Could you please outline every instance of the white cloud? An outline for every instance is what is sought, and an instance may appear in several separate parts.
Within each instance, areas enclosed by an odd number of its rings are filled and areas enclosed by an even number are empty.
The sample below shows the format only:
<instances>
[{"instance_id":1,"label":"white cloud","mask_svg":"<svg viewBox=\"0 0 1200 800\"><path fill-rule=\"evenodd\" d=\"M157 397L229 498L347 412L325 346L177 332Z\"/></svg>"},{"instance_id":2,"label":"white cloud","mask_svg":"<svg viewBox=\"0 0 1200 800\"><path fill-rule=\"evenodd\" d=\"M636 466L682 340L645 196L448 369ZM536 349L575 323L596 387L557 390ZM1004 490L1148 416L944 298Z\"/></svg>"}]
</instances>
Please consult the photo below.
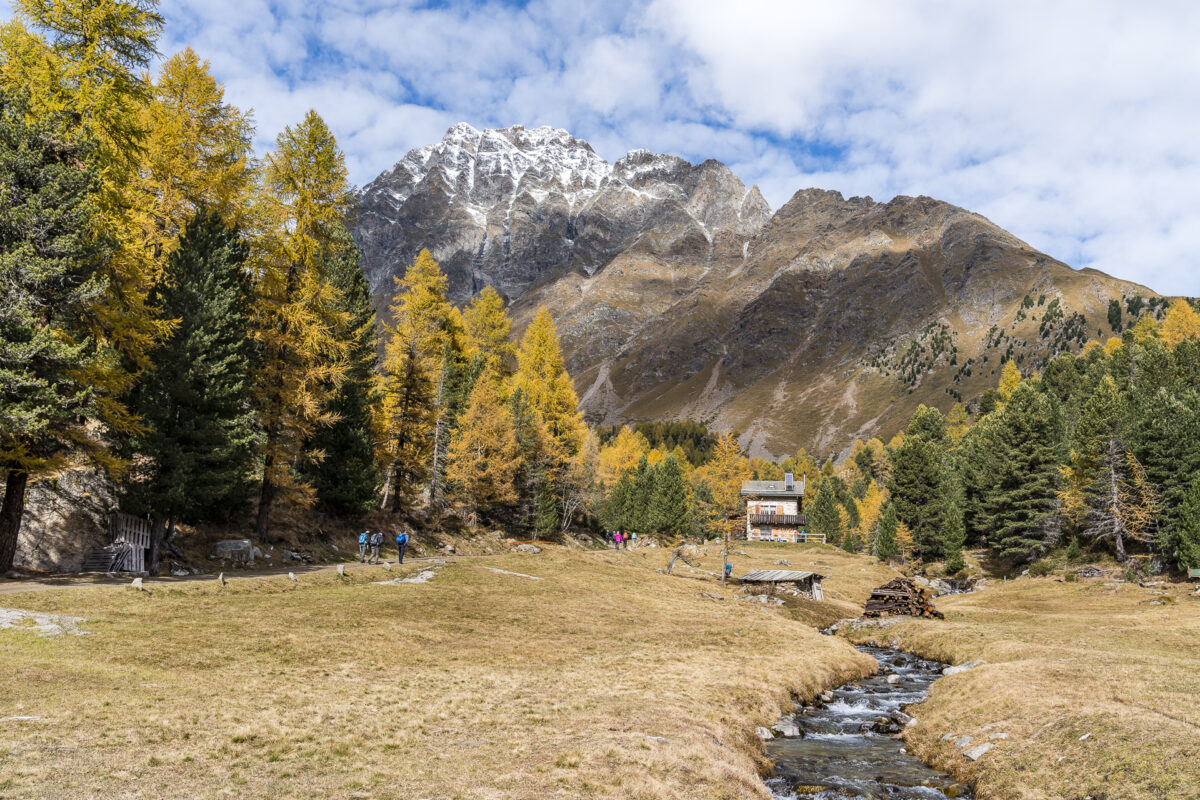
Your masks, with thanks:
<instances>
[{"instance_id":1,"label":"white cloud","mask_svg":"<svg viewBox=\"0 0 1200 800\"><path fill-rule=\"evenodd\" d=\"M898 193L932 195L982 213L1037 247L1076 266L1091 265L1166 292L1200 294L1200 272L1193 267L1200 242L1200 52L1200 4L1189 2L1010 2L984 5L948 0L842 1L650 0L625 3L537 0L524 5L452 2L444 5L357 0L315 5L299 0L164 0L164 53L189 44L211 62L234 103L255 108L262 148L312 106L326 117L346 150L353 180L364 184L413 147L428 143L459 119L477 126L554 124L587 139L610 161L635 146L725 162L778 206L800 188L815 185L886 200Z\"/></svg>"}]
</instances>

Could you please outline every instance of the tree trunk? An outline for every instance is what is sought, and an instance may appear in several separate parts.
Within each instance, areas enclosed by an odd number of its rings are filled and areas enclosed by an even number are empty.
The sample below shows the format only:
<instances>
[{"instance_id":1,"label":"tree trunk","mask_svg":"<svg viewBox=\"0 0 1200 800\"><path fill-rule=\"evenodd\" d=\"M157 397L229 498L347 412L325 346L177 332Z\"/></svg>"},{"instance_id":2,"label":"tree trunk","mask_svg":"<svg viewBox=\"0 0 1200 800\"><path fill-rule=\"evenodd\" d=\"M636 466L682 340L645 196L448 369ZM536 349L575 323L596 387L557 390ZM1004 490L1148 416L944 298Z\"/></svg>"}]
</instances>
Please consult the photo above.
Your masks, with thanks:
<instances>
[{"instance_id":1,"label":"tree trunk","mask_svg":"<svg viewBox=\"0 0 1200 800\"><path fill-rule=\"evenodd\" d=\"M25 503L25 495L28 478L28 473L20 470L9 470L7 474L3 504L0 508L0 575L9 571L13 566Z\"/></svg>"},{"instance_id":2,"label":"tree trunk","mask_svg":"<svg viewBox=\"0 0 1200 800\"><path fill-rule=\"evenodd\" d=\"M401 467L398 462L393 467L393 477L392 482L393 490L391 506L391 513L398 514L402 511L403 503L403 494L400 489L401 485Z\"/></svg>"},{"instance_id":3,"label":"tree trunk","mask_svg":"<svg viewBox=\"0 0 1200 800\"><path fill-rule=\"evenodd\" d=\"M443 366L439 377L436 401L437 412L435 425L429 494L430 508L440 508L443 501L443 475L444 447L443 440L446 434L447 414L445 399L445 383L447 368L449 362L447 354L443 361Z\"/></svg>"},{"instance_id":4,"label":"tree trunk","mask_svg":"<svg viewBox=\"0 0 1200 800\"><path fill-rule=\"evenodd\" d=\"M728 558L729 554L730 534L728 522L724 525L723 544L723 562L721 574L721 582L723 586L726 582L726 577L729 571L728 566L729 563Z\"/></svg>"},{"instance_id":5,"label":"tree trunk","mask_svg":"<svg viewBox=\"0 0 1200 800\"><path fill-rule=\"evenodd\" d=\"M1127 559L1123 539L1123 525L1120 505L1121 501L1117 477L1117 469L1115 462L1110 468L1110 499L1112 519L1112 534L1116 556L1119 562L1123 562ZM1110 442L1110 458L1118 458L1113 454L1114 446Z\"/></svg>"},{"instance_id":6,"label":"tree trunk","mask_svg":"<svg viewBox=\"0 0 1200 800\"><path fill-rule=\"evenodd\" d=\"M264 462L264 472L260 495L256 524L256 533L260 540L264 540L268 532L271 507L275 498L276 490L270 478L270 470L273 465L273 455L267 455Z\"/></svg>"},{"instance_id":7,"label":"tree trunk","mask_svg":"<svg viewBox=\"0 0 1200 800\"><path fill-rule=\"evenodd\" d=\"M157 576L160 572L162 556L170 537L174 530L174 520L159 519L155 514L151 520L150 546L146 569L150 576Z\"/></svg>"},{"instance_id":8,"label":"tree trunk","mask_svg":"<svg viewBox=\"0 0 1200 800\"><path fill-rule=\"evenodd\" d=\"M392 482L392 475L393 471L390 467L386 472L385 479L385 484L383 488L380 510L386 510L388 507L389 498Z\"/></svg>"}]
</instances>

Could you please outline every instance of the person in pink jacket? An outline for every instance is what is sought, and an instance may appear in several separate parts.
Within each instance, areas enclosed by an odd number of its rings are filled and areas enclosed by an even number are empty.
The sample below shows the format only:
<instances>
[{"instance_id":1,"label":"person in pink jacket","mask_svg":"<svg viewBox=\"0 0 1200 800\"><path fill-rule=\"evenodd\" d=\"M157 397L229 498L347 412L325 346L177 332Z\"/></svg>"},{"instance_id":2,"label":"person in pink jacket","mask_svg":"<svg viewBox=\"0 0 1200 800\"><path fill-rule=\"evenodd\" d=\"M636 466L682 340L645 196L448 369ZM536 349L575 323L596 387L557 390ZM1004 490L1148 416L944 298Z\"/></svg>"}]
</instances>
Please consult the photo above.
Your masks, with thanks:
<instances>
[{"instance_id":1,"label":"person in pink jacket","mask_svg":"<svg viewBox=\"0 0 1200 800\"><path fill-rule=\"evenodd\" d=\"M614 534L614 541L617 549L622 549L623 534L619 531Z\"/></svg>"}]
</instances>

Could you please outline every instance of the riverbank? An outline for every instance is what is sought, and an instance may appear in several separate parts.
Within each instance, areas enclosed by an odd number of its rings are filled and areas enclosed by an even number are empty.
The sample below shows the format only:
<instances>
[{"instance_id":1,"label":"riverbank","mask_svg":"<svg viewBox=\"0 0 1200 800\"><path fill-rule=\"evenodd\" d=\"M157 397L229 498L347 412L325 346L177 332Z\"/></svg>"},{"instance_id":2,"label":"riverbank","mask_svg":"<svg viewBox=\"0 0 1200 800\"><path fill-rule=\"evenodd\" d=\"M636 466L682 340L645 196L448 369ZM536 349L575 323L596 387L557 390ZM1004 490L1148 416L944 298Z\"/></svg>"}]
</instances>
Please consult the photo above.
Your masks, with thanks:
<instances>
[{"instance_id":1,"label":"riverbank","mask_svg":"<svg viewBox=\"0 0 1200 800\"><path fill-rule=\"evenodd\" d=\"M664 550L580 552L551 547L539 555L511 554L434 564L313 573L178 584L147 582L145 593L121 585L6 594L3 606L83 618L77 634L41 637L31 630L0 630L0 669L7 675L0 711L0 795L19 797L183 797L539 798L768 798L759 776L765 765L754 725L770 724L799 698L872 671L875 663L842 640L821 636L796 618L828 613L791 599L785 607L740 601L708 575L715 557L670 577L655 571L667 561ZM879 576L867 560L826 549L762 546L735 557L735 572L769 566L785 551L799 569L819 560L828 574L826 593L848 609ZM425 582L375 584L433 569Z\"/></svg>"},{"instance_id":2,"label":"riverbank","mask_svg":"<svg viewBox=\"0 0 1200 800\"><path fill-rule=\"evenodd\" d=\"M1187 585L1140 587L1134 583L1060 582L1050 578L1024 578L1006 583L992 583L985 591L936 599L946 621L896 618L849 627L841 632L853 642L896 646L927 658L957 663L982 660L986 663L935 682L927 701L913 712L921 721L904 734L910 748L929 763L975 785L979 800L1049 800L1053 798L1127 800L1196 800L1200 795L1200 600L1188 596ZM963 751L984 742L993 745L975 762L964 756Z\"/></svg>"}]
</instances>

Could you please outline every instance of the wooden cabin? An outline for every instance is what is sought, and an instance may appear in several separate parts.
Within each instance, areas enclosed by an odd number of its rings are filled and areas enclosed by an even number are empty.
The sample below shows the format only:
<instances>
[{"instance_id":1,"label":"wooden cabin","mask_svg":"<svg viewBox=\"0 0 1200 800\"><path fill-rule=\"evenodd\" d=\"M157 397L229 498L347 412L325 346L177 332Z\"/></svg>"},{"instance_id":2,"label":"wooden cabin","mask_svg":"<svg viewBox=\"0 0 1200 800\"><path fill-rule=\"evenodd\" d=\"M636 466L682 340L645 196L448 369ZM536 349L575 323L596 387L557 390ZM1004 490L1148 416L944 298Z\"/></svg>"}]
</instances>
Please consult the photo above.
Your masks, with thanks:
<instances>
[{"instance_id":1,"label":"wooden cabin","mask_svg":"<svg viewBox=\"0 0 1200 800\"><path fill-rule=\"evenodd\" d=\"M741 494L746 503L745 538L750 541L798 542L815 541L824 542L824 536L807 534L805 530L804 500L805 482L803 478L797 483L790 472L781 480L743 482Z\"/></svg>"},{"instance_id":2,"label":"wooden cabin","mask_svg":"<svg viewBox=\"0 0 1200 800\"><path fill-rule=\"evenodd\" d=\"M815 601L824 601L822 582L824 576L818 573L803 571L781 570L756 570L747 574L740 579L742 583L751 584L767 585L773 591L782 586L794 588Z\"/></svg>"}]
</instances>

